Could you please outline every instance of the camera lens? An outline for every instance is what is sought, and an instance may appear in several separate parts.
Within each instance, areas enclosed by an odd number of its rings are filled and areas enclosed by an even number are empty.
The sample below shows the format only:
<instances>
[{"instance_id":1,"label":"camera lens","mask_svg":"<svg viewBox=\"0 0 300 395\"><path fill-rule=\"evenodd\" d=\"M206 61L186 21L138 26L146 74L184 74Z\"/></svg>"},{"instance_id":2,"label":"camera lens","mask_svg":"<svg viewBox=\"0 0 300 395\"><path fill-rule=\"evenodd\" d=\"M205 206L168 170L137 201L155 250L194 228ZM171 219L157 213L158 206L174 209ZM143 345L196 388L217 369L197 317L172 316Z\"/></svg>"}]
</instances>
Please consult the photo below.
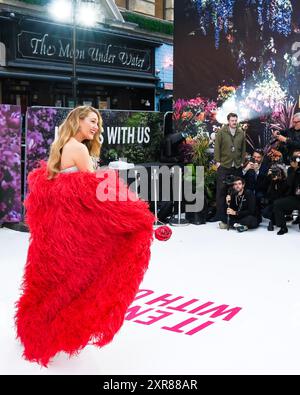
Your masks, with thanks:
<instances>
[{"instance_id":1,"label":"camera lens","mask_svg":"<svg viewBox=\"0 0 300 395\"><path fill-rule=\"evenodd\" d=\"M300 157L298 156L293 156L292 159L292 161L298 163L299 166L300 161Z\"/></svg>"}]
</instances>

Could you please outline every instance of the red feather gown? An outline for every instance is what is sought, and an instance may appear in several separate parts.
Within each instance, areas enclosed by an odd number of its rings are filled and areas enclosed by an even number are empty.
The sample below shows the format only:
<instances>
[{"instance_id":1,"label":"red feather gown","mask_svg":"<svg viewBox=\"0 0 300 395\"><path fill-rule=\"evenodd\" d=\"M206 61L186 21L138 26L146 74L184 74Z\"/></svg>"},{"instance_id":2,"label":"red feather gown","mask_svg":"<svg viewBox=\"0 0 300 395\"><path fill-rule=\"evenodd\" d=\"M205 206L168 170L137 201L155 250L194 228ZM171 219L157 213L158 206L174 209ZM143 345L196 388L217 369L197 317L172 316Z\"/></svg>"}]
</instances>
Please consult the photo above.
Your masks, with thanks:
<instances>
[{"instance_id":1,"label":"red feather gown","mask_svg":"<svg viewBox=\"0 0 300 395\"><path fill-rule=\"evenodd\" d=\"M149 210L147 203L140 200L132 201L133 194L121 180L116 184L115 172L110 171L110 178L104 171L95 173L83 172L61 173L51 180L47 179L46 163L41 163L40 167L29 174L29 193L25 201L26 213L26 221L30 230L30 241L22 286L22 294L17 304L16 321L17 335L24 346L24 357L45 366L56 353L63 351L71 355L77 353L90 342L100 347L110 342L122 325L126 311L133 301L148 265L150 257L150 248L153 237L153 228L154 216ZM99 200L100 191L110 197L110 201ZM114 202L114 196L123 196ZM128 194L130 198L123 198Z\"/></svg>"}]
</instances>

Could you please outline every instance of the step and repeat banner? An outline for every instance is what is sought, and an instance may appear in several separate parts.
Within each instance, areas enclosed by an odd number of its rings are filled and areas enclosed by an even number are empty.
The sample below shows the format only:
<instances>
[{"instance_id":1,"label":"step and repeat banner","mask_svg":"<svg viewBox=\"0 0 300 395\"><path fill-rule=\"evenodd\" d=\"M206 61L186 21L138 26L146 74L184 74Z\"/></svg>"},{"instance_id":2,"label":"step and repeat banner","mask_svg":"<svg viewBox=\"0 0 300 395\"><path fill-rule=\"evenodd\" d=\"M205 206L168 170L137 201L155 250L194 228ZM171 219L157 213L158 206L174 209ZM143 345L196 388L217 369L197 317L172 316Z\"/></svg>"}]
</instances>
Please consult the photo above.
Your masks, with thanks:
<instances>
[{"instance_id":1,"label":"step and repeat banner","mask_svg":"<svg viewBox=\"0 0 300 395\"><path fill-rule=\"evenodd\" d=\"M103 119L103 142L101 152L101 165L107 164L111 161L121 158L126 158L128 162L137 164L141 163L158 162L160 155L160 148L163 136L163 128L164 114L157 112L146 112L104 110L100 112ZM39 161L48 159L50 146L54 139L60 125L71 109L66 108L32 107L27 109L26 120L26 179L29 172L38 166Z\"/></svg>"},{"instance_id":2,"label":"step and repeat banner","mask_svg":"<svg viewBox=\"0 0 300 395\"><path fill-rule=\"evenodd\" d=\"M268 143L273 125L277 125L278 129L288 128L291 122L292 114L299 109L300 79L300 0L287 0L281 1L259 0L175 0L174 41L175 58L174 63L174 94L175 98L174 119L176 131L189 130L216 132L221 125L226 122L226 115L230 112L238 113L240 120L246 123L248 150L253 146L263 148Z\"/></svg>"},{"instance_id":3,"label":"step and repeat banner","mask_svg":"<svg viewBox=\"0 0 300 395\"><path fill-rule=\"evenodd\" d=\"M22 217L21 190L21 109L19 106L11 105L0 105L0 224L6 222L19 222Z\"/></svg>"},{"instance_id":4,"label":"step and repeat banner","mask_svg":"<svg viewBox=\"0 0 300 395\"><path fill-rule=\"evenodd\" d=\"M18 222L22 220L23 213L22 195L26 197L27 185L27 177L29 172L38 166L41 160L47 161L51 145L58 131L59 126L71 110L67 108L33 107L27 109L25 120L25 155L24 166L21 168L21 152L22 122L21 107L12 105L0 105L0 223L9 222ZM101 166L120 158L126 158L128 162L137 164L155 162L159 161L163 134L164 114L156 112L118 111L102 110L101 114L103 119L103 141L101 153ZM24 180L23 191L21 180Z\"/></svg>"}]
</instances>

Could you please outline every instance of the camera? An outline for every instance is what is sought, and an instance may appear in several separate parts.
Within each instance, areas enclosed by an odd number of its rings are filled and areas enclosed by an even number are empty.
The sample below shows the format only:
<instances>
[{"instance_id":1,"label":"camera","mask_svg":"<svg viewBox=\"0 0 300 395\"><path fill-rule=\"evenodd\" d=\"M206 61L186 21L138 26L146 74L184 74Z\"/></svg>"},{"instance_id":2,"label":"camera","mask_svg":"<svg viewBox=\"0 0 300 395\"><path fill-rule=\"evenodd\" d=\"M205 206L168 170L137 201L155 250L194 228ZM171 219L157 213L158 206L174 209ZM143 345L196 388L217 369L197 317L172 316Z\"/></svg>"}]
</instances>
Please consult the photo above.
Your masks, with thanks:
<instances>
[{"instance_id":1,"label":"camera","mask_svg":"<svg viewBox=\"0 0 300 395\"><path fill-rule=\"evenodd\" d=\"M300 164L300 157L298 156L293 156L291 159L292 162L296 162L298 165L299 168Z\"/></svg>"},{"instance_id":2,"label":"camera","mask_svg":"<svg viewBox=\"0 0 300 395\"><path fill-rule=\"evenodd\" d=\"M247 158L247 162L250 163L255 163L255 159L250 155L248 155Z\"/></svg>"},{"instance_id":3,"label":"camera","mask_svg":"<svg viewBox=\"0 0 300 395\"><path fill-rule=\"evenodd\" d=\"M272 178L273 178L277 177L280 178L282 174L281 168L276 165L272 165L270 171L271 169L271 174Z\"/></svg>"},{"instance_id":4,"label":"camera","mask_svg":"<svg viewBox=\"0 0 300 395\"><path fill-rule=\"evenodd\" d=\"M233 175L228 175L224 178L226 179L222 182L227 186L229 186L227 187L233 186L233 185L235 181L235 176Z\"/></svg>"}]
</instances>

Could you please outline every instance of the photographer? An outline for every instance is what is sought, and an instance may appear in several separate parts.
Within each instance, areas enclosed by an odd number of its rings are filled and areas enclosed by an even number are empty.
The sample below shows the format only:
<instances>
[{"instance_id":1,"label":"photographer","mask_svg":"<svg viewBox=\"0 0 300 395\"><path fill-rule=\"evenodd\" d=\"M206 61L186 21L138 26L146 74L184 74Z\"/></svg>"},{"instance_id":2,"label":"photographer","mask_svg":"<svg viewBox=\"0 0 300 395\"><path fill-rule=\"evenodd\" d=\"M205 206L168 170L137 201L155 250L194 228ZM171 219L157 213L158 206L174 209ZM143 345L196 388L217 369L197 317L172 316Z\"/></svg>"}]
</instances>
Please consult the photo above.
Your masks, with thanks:
<instances>
[{"instance_id":1,"label":"photographer","mask_svg":"<svg viewBox=\"0 0 300 395\"><path fill-rule=\"evenodd\" d=\"M235 228L239 232L243 232L249 229L254 229L258 227L258 222L256 206L256 201L254 193L251 191L245 191L245 181L240 177L235 177L231 193L227 195L226 200L228 208L226 212L227 216L225 214L219 224L220 229L227 229L228 225Z\"/></svg>"},{"instance_id":2,"label":"photographer","mask_svg":"<svg viewBox=\"0 0 300 395\"><path fill-rule=\"evenodd\" d=\"M288 186L285 172L282 166L274 164L269 171L265 183L266 192L265 199L266 207L262 211L262 216L270 220L268 227L268 231L273 231L275 222L274 206L274 202L281 198L285 197L287 195L289 187Z\"/></svg>"},{"instance_id":3,"label":"photographer","mask_svg":"<svg viewBox=\"0 0 300 395\"><path fill-rule=\"evenodd\" d=\"M252 156L248 158L248 162L243 170L243 174L245 181L245 189L253 191L256 197L257 210L260 214L261 210L261 200L265 197L266 191L266 180L269 168L269 162L268 158L264 158L263 150L259 149L255 149ZM260 216L260 222L261 220L261 214Z\"/></svg>"},{"instance_id":4,"label":"photographer","mask_svg":"<svg viewBox=\"0 0 300 395\"><path fill-rule=\"evenodd\" d=\"M289 188L288 196L284 198L275 201L274 205L274 209L276 225L281 228L280 229L277 234L282 235L289 232L286 223L285 215L295 210L300 210L300 150L296 150L293 154L288 171L287 183Z\"/></svg>"},{"instance_id":5,"label":"photographer","mask_svg":"<svg viewBox=\"0 0 300 395\"><path fill-rule=\"evenodd\" d=\"M286 153L288 157L291 157L293 151L298 150L300 150L300 113L296 113L293 117L293 127L289 129L285 130L281 132L277 131L273 131L273 137L277 139L277 141L283 143L285 146L287 152Z\"/></svg>"},{"instance_id":6,"label":"photographer","mask_svg":"<svg viewBox=\"0 0 300 395\"><path fill-rule=\"evenodd\" d=\"M248 158L248 162L243 169L243 174L245 181L246 189L254 192L256 196L260 196L263 197L266 191L265 188L265 183L269 168L269 161L264 159L264 155L263 150L259 149L255 149L252 156Z\"/></svg>"},{"instance_id":7,"label":"photographer","mask_svg":"<svg viewBox=\"0 0 300 395\"><path fill-rule=\"evenodd\" d=\"M242 164L244 160L246 149L245 133L238 125L238 115L231 113L227 115L228 124L221 128L216 135L214 157L217 164L217 188L216 199L217 213L209 222L215 222L221 220L226 213L226 204L225 199L227 191L226 185L224 182L227 176L242 176Z\"/></svg>"}]
</instances>

